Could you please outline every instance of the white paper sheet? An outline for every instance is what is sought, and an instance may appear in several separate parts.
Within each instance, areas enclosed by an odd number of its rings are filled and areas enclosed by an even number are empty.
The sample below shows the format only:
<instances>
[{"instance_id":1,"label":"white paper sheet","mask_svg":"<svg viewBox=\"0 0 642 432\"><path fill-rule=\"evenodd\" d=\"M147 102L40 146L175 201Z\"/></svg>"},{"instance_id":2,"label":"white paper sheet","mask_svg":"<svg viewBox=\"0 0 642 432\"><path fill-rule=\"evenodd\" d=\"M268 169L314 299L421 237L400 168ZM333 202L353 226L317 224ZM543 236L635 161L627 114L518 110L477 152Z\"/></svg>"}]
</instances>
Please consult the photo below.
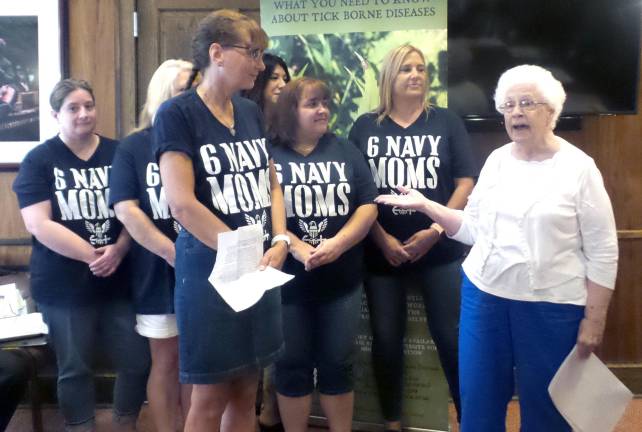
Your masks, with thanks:
<instances>
[{"instance_id":1,"label":"white paper sheet","mask_svg":"<svg viewBox=\"0 0 642 432\"><path fill-rule=\"evenodd\" d=\"M548 390L555 406L576 432L611 432L623 414L633 395L601 361L598 357L592 354L586 359L580 359L575 346L560 367L549 385Z\"/></svg>"},{"instance_id":2,"label":"white paper sheet","mask_svg":"<svg viewBox=\"0 0 642 432\"><path fill-rule=\"evenodd\" d=\"M259 264L263 254L263 230L261 224L254 224L239 228L233 231L218 234L218 246L216 262L208 280L230 307L237 312L249 308L260 300L265 291L280 286L294 277L270 267L259 272Z\"/></svg>"},{"instance_id":3,"label":"white paper sheet","mask_svg":"<svg viewBox=\"0 0 642 432\"><path fill-rule=\"evenodd\" d=\"M28 314L7 318L0 319L0 341L5 340L11 340L46 334L48 334L48 327L43 321L41 313L32 313Z\"/></svg>"},{"instance_id":4,"label":"white paper sheet","mask_svg":"<svg viewBox=\"0 0 642 432\"><path fill-rule=\"evenodd\" d=\"M26 304L21 295L15 283L3 285L0 286L0 318L5 318L19 315L23 315L27 313Z\"/></svg>"}]
</instances>

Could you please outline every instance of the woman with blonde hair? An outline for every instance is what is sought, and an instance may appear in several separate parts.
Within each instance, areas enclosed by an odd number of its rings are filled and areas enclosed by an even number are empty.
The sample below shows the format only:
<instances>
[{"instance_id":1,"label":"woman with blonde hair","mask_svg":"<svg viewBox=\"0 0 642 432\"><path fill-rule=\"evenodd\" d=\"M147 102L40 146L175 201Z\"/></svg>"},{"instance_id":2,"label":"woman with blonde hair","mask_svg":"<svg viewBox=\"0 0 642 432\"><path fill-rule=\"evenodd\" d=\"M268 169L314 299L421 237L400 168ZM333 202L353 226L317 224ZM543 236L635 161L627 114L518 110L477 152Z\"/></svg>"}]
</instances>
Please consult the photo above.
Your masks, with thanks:
<instances>
[{"instance_id":1,"label":"woman with blonde hair","mask_svg":"<svg viewBox=\"0 0 642 432\"><path fill-rule=\"evenodd\" d=\"M187 61L170 59L162 63L154 73L148 86L147 98L140 115L140 123L136 131L124 139L116 152L112 166L110 189L110 205L114 207L117 216L137 243L132 244L130 255L133 270L130 274L136 318L136 331L141 335L148 338L151 352L152 366L147 385L148 400L153 420L158 431L175 431L179 404L186 417L189 405L189 387L185 386L181 393L178 378L178 332L174 310L174 267L175 256L174 245L178 232L178 225L170 215L163 188L160 181L159 169L153 154L151 126L158 108L164 101L179 94L184 90L193 66Z\"/></svg>"},{"instance_id":2,"label":"woman with blonde hair","mask_svg":"<svg viewBox=\"0 0 642 432\"><path fill-rule=\"evenodd\" d=\"M262 56L268 42L267 36L257 23L240 13L223 9L209 14L199 23L192 40L194 64L202 72L202 80L198 87L164 103L157 113L153 128L155 149L158 156L161 176L171 211L182 227L176 242L176 267L175 304L179 333L179 376L182 383L193 384L191 404L185 427L186 431L253 431L256 423L254 412L259 369L275 361L283 346L279 289L268 290L255 305L237 313L227 304L208 280L217 256L218 234L252 224L259 224L263 231L264 253L259 266L281 268L288 252L283 195L274 170L259 108L255 103L238 95L239 91L252 88L257 75L264 69Z\"/></svg>"},{"instance_id":3,"label":"woman with blonde hair","mask_svg":"<svg viewBox=\"0 0 642 432\"><path fill-rule=\"evenodd\" d=\"M465 251L463 246L442 236L443 228L428 217L418 212L379 206L378 218L370 232L370 246L365 248L367 273L365 284L369 307L373 337L373 363L382 411L387 430L400 430L403 370L403 342L406 320L406 291L414 286L423 296L430 332L436 345L455 405L459 414L457 354L460 266ZM427 68L423 52L411 45L402 45L390 51L384 60L379 79L379 105L377 109L358 118L350 132L350 139L361 151L368 161L380 194L390 193L400 186L411 185L427 197L453 208L463 208L474 183L473 178L477 173L468 137L462 121L454 114L446 109L429 105L427 100L428 86Z\"/></svg>"}]
</instances>

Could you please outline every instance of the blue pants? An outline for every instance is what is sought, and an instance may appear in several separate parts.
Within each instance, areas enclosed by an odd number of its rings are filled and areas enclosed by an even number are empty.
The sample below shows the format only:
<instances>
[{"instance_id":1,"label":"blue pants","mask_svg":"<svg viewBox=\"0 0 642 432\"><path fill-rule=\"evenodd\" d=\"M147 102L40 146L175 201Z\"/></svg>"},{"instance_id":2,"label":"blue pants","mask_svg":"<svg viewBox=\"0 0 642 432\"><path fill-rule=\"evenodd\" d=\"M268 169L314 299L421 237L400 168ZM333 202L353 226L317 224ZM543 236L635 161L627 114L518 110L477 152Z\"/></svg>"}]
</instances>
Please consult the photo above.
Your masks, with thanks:
<instances>
[{"instance_id":1,"label":"blue pants","mask_svg":"<svg viewBox=\"0 0 642 432\"><path fill-rule=\"evenodd\" d=\"M113 398L115 419L119 422L135 421L146 394L146 385L150 361L149 348L147 340L135 332L135 315L132 305L125 301L112 301L94 305L74 306L37 304L49 328L49 337L55 352L58 370L57 394L59 405L69 430L76 426L80 429L93 423L95 402L93 361L98 347L107 352L117 372Z\"/></svg>"},{"instance_id":2,"label":"blue pants","mask_svg":"<svg viewBox=\"0 0 642 432\"><path fill-rule=\"evenodd\" d=\"M479 290L464 274L462 282L462 299L460 337L460 388L462 408L461 432L493 432L504 431L507 405L513 394L516 381L520 404L522 432L554 432L571 431L570 427L555 408L547 390L549 383L563 361L575 344L578 330L584 311L582 306L544 302L517 301L491 295Z\"/></svg>"},{"instance_id":3,"label":"blue pants","mask_svg":"<svg viewBox=\"0 0 642 432\"><path fill-rule=\"evenodd\" d=\"M347 393L353 390L353 357L355 346L355 341L360 314L361 294L362 290L360 285L359 288L339 298L320 303L315 302L283 305L283 322L285 345L285 355L276 362L276 388L280 394L290 397L301 397L312 393L314 389L313 373L316 366L319 392L326 395L335 395Z\"/></svg>"},{"instance_id":4,"label":"blue pants","mask_svg":"<svg viewBox=\"0 0 642 432\"><path fill-rule=\"evenodd\" d=\"M401 419L401 403L403 395L403 340L406 329L406 290L416 285L423 296L429 329L438 351L439 356L457 412L459 413L458 350L457 346L458 338L461 268L461 259L450 263L423 268L419 271L400 275L380 275L370 274L366 280L366 289L368 300L373 338L373 364L382 414L386 421L396 421Z\"/></svg>"}]
</instances>

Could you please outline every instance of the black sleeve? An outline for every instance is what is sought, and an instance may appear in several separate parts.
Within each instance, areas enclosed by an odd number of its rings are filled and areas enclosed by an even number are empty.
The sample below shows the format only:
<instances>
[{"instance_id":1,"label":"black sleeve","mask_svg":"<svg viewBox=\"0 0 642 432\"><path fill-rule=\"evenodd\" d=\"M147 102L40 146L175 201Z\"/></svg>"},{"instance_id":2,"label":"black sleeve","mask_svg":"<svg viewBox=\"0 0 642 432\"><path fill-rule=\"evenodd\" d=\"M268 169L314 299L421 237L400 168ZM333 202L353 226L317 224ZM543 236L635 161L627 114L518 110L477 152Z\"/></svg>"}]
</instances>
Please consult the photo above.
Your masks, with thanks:
<instances>
[{"instance_id":1,"label":"black sleeve","mask_svg":"<svg viewBox=\"0 0 642 432\"><path fill-rule=\"evenodd\" d=\"M126 141L117 148L112 164L110 179L110 194L109 205L112 206L120 201L139 199L140 193L136 168L135 157L129 150L128 146Z\"/></svg>"},{"instance_id":2,"label":"black sleeve","mask_svg":"<svg viewBox=\"0 0 642 432\"><path fill-rule=\"evenodd\" d=\"M449 110L447 111L451 146L452 150L452 178L473 177L477 177L479 172L472 149L470 138L462 120L455 114Z\"/></svg>"},{"instance_id":3,"label":"black sleeve","mask_svg":"<svg viewBox=\"0 0 642 432\"><path fill-rule=\"evenodd\" d=\"M169 100L162 104L156 114L152 130L153 136L153 153L157 162L163 153L169 151L179 151L185 153L192 159L195 157L193 149L191 145L193 141L191 130L191 123L185 115L183 110L173 100Z\"/></svg>"},{"instance_id":4,"label":"black sleeve","mask_svg":"<svg viewBox=\"0 0 642 432\"><path fill-rule=\"evenodd\" d=\"M374 203L374 198L378 195L378 191L374 182L373 177L369 170L365 159L359 150L348 142L341 142L342 147L345 149L349 162L353 167L355 175L356 199L356 205L359 206L366 204L370 204Z\"/></svg>"},{"instance_id":5,"label":"black sleeve","mask_svg":"<svg viewBox=\"0 0 642 432\"><path fill-rule=\"evenodd\" d=\"M45 147L37 147L26 156L20 165L18 174L13 184L13 190L16 194L18 199L19 207L22 208L51 199L51 185L53 172L48 166Z\"/></svg>"}]
</instances>

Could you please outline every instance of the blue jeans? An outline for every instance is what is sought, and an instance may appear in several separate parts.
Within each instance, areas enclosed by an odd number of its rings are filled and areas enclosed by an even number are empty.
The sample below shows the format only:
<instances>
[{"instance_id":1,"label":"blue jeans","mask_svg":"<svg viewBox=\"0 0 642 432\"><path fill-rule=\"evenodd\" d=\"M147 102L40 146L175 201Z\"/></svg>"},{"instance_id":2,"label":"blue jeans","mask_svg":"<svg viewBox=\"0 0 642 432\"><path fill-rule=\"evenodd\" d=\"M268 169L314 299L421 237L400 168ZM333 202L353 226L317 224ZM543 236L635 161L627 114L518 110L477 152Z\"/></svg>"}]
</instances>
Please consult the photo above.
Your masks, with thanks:
<instances>
[{"instance_id":1,"label":"blue jeans","mask_svg":"<svg viewBox=\"0 0 642 432\"><path fill-rule=\"evenodd\" d=\"M480 290L464 275L462 282L462 299L460 341L460 375L463 416L461 423L461 432L497 432L505 430L506 407L513 394L516 381L520 404L522 432L554 432L571 431L570 427L555 408L547 390L549 383L557 370L576 342L578 328L584 312L584 307L575 305L512 300L488 294Z\"/></svg>"},{"instance_id":2,"label":"blue jeans","mask_svg":"<svg viewBox=\"0 0 642 432\"><path fill-rule=\"evenodd\" d=\"M401 403L403 396L403 340L406 329L406 290L413 286L418 287L423 296L429 330L437 348L441 364L459 417L460 407L458 369L458 343L461 267L461 259L453 262L424 268L418 271L399 275L385 275L369 274L366 280L366 290L368 301L373 339L372 353L373 365L383 417L387 421L396 421L401 419Z\"/></svg>"},{"instance_id":3,"label":"blue jeans","mask_svg":"<svg viewBox=\"0 0 642 432\"><path fill-rule=\"evenodd\" d=\"M361 284L358 288L339 298L324 302L314 302L283 305L283 330L285 342L285 352L282 358L276 362L276 386L278 393L290 397L301 397L312 393L314 389L313 371L316 366L319 392L326 395L336 395L348 393L353 390L353 357L355 346L355 341L360 314L361 294Z\"/></svg>"},{"instance_id":4,"label":"blue jeans","mask_svg":"<svg viewBox=\"0 0 642 432\"><path fill-rule=\"evenodd\" d=\"M113 301L93 305L73 306L62 306L43 304L37 304L49 328L49 338L55 352L58 370L57 394L59 406L69 429L85 429L93 423L95 402L93 361L95 357L97 345L106 351L115 367L116 375L113 399L115 421L123 423L135 420L145 399L150 359L149 348L147 340L135 332L135 314L131 303L124 301Z\"/></svg>"}]
</instances>

